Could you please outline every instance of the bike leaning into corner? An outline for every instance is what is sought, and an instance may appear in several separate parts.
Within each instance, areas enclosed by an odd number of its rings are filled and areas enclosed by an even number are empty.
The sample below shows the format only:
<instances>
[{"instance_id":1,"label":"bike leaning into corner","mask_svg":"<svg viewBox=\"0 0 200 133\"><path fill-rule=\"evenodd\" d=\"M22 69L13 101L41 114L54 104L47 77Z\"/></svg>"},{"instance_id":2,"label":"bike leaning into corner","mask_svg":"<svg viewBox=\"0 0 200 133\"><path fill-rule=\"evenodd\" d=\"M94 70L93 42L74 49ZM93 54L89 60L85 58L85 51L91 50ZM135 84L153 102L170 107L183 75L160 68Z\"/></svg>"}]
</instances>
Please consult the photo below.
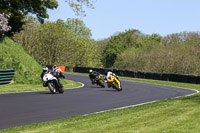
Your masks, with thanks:
<instances>
[{"instance_id":1,"label":"bike leaning into corner","mask_svg":"<svg viewBox=\"0 0 200 133\"><path fill-rule=\"evenodd\" d=\"M105 88L104 82L104 78L103 75L98 72L94 71L91 69L89 71L89 77L92 83L92 84L96 84L104 88Z\"/></svg>"},{"instance_id":2,"label":"bike leaning into corner","mask_svg":"<svg viewBox=\"0 0 200 133\"><path fill-rule=\"evenodd\" d=\"M113 73L110 71L107 73L106 81L107 79L107 84L110 89L111 86L114 90L115 89L119 91L122 91L122 88L121 83L117 75Z\"/></svg>"},{"instance_id":3,"label":"bike leaning into corner","mask_svg":"<svg viewBox=\"0 0 200 133\"><path fill-rule=\"evenodd\" d=\"M62 93L64 93L64 89L62 85L60 83L59 79L55 76L54 76L53 72L48 71L48 69L49 68L45 67L44 66L43 71L41 75L41 77L43 81L43 87L48 87L51 93L54 94L57 92Z\"/></svg>"},{"instance_id":4,"label":"bike leaning into corner","mask_svg":"<svg viewBox=\"0 0 200 133\"><path fill-rule=\"evenodd\" d=\"M103 75L99 74L96 74L95 77L96 84L101 86L101 87L105 88Z\"/></svg>"}]
</instances>

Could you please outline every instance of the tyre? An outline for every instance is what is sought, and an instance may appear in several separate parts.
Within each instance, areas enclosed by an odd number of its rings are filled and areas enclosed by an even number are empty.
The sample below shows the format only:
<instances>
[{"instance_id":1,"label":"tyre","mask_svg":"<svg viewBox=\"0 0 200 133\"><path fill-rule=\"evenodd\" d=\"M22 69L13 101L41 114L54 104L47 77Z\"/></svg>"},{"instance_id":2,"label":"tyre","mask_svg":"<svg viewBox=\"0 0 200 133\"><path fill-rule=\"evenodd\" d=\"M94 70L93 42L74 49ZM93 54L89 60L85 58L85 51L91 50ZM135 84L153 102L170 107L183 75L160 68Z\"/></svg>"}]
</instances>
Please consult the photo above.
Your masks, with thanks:
<instances>
[{"instance_id":1,"label":"tyre","mask_svg":"<svg viewBox=\"0 0 200 133\"><path fill-rule=\"evenodd\" d=\"M119 88L116 90L121 91L122 91L122 88Z\"/></svg>"},{"instance_id":2,"label":"tyre","mask_svg":"<svg viewBox=\"0 0 200 133\"><path fill-rule=\"evenodd\" d=\"M54 94L56 93L56 90L54 84L52 82L48 82L48 87L51 93Z\"/></svg>"},{"instance_id":3,"label":"tyre","mask_svg":"<svg viewBox=\"0 0 200 133\"><path fill-rule=\"evenodd\" d=\"M119 91L122 91L122 88L119 88L119 86L117 82L116 81L113 85L113 88Z\"/></svg>"},{"instance_id":4,"label":"tyre","mask_svg":"<svg viewBox=\"0 0 200 133\"><path fill-rule=\"evenodd\" d=\"M99 85L104 88L105 88L104 82L101 80L99 80Z\"/></svg>"},{"instance_id":5,"label":"tyre","mask_svg":"<svg viewBox=\"0 0 200 133\"><path fill-rule=\"evenodd\" d=\"M61 88L57 91L60 93L64 93L64 88Z\"/></svg>"}]
</instances>

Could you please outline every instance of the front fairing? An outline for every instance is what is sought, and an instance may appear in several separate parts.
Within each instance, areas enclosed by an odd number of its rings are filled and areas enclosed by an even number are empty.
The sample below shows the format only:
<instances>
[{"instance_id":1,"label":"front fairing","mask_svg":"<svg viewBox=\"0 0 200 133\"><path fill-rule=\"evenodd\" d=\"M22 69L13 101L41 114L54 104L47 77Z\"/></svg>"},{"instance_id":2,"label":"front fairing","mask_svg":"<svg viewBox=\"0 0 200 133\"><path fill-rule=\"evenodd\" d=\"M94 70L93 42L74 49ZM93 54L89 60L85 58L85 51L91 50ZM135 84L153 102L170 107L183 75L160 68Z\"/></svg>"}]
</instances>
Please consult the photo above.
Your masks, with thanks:
<instances>
[{"instance_id":1,"label":"front fairing","mask_svg":"<svg viewBox=\"0 0 200 133\"><path fill-rule=\"evenodd\" d=\"M56 79L52 74L48 73L46 73L45 75L44 73L43 80L44 82L48 82L47 81Z\"/></svg>"}]
</instances>

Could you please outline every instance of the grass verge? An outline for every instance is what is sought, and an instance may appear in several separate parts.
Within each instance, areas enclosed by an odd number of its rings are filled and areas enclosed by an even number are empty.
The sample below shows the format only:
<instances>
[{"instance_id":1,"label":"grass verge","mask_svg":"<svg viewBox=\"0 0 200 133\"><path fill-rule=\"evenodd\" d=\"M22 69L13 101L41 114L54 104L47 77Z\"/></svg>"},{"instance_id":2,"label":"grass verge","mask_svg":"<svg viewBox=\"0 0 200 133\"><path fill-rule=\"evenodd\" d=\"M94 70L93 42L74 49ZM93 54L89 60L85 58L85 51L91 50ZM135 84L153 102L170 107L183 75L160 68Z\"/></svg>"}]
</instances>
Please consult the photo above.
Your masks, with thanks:
<instances>
[{"instance_id":1,"label":"grass verge","mask_svg":"<svg viewBox=\"0 0 200 133\"><path fill-rule=\"evenodd\" d=\"M19 92L30 91L34 91L49 90L48 87L43 87L42 82L40 83L42 84L23 84L17 83L2 85L0 87L0 93L13 92ZM71 88L80 87L81 85L81 84L74 81L63 79L61 79L61 81L65 89L67 88Z\"/></svg>"},{"instance_id":2,"label":"grass verge","mask_svg":"<svg viewBox=\"0 0 200 133\"><path fill-rule=\"evenodd\" d=\"M109 133L116 133L120 132L132 133L138 132L136 133L158 133L165 132L170 133L172 132L179 133L185 132L196 133L200 131L200 125L199 127L200 119L200 93L191 96L171 99L163 100L156 102L139 106L116 110L109 111L102 113L86 115L87 116L76 116L54 121L41 123L37 123L30 125L2 130L0 132L7 133L19 132L30 133L64 133L68 132L79 133L100 133L104 132ZM133 80L133 81L142 82L161 84L194 89L196 90L200 90L200 85L194 84L179 83L153 80L142 79L128 78L120 77L120 79Z\"/></svg>"}]
</instances>

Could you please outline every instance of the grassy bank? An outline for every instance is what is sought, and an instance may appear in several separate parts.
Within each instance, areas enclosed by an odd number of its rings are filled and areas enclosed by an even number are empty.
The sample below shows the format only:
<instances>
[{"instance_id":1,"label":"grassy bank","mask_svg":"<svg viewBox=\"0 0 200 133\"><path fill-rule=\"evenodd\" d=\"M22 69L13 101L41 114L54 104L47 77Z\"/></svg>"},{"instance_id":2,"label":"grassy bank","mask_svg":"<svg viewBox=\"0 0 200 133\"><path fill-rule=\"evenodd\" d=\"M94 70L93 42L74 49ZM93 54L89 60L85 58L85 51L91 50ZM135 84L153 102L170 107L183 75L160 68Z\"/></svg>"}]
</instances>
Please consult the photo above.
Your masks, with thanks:
<instances>
[{"instance_id":1,"label":"grassy bank","mask_svg":"<svg viewBox=\"0 0 200 133\"><path fill-rule=\"evenodd\" d=\"M8 38L6 38L2 41L0 41L0 69L15 69L15 74L13 79L16 83L29 84L38 84L41 82L40 75L42 70L42 66L39 65L31 56L26 53L20 44L16 43L12 40Z\"/></svg>"},{"instance_id":2,"label":"grassy bank","mask_svg":"<svg viewBox=\"0 0 200 133\"><path fill-rule=\"evenodd\" d=\"M12 128L4 130L0 130L0 132L9 133L13 132L38 133L42 132L45 133L62 133L68 132L79 133L102 133L100 132L115 133L122 132L131 133L135 132L140 133L152 133L169 132L167 133L176 132L185 132L196 133L200 131L199 122L200 124L200 116L199 112L200 108L200 94L196 94L191 96L179 98L163 100L161 101L143 105L139 106L116 110L109 111L102 113L86 115L87 116L77 116L66 118L59 120L48 122L34 124L21 127ZM133 80L131 81L154 83L159 84L170 85L179 87L192 88L190 89L200 90L200 85L162 81L150 80L142 79L128 78L120 77L120 79Z\"/></svg>"}]
</instances>

